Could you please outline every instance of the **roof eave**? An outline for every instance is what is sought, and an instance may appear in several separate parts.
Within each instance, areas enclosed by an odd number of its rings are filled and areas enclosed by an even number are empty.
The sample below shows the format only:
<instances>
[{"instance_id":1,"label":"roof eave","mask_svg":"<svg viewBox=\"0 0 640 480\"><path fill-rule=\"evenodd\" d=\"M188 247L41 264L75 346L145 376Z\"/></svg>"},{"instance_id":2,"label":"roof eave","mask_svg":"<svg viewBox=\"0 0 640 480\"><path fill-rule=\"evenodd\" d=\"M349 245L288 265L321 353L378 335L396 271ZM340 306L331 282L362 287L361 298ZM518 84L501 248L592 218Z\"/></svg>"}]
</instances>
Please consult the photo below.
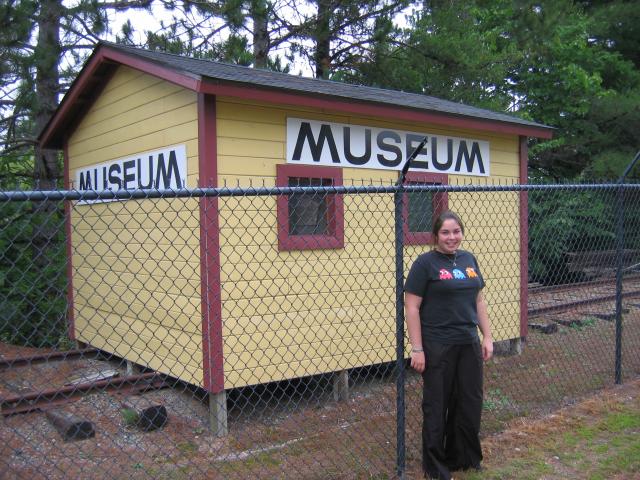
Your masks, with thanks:
<instances>
[{"instance_id":1,"label":"roof eave","mask_svg":"<svg viewBox=\"0 0 640 480\"><path fill-rule=\"evenodd\" d=\"M369 116L381 116L388 119L416 122L435 123L457 128L465 128L490 132L495 132L547 139L552 139L554 128L541 125L529 125L512 122L496 120L425 109L395 105L391 105L387 103L353 99L317 93L309 94L300 91L269 87L246 83L226 81L205 77L200 87L201 91L208 94L242 98L249 100L316 108Z\"/></svg>"},{"instance_id":2,"label":"roof eave","mask_svg":"<svg viewBox=\"0 0 640 480\"><path fill-rule=\"evenodd\" d=\"M319 93L312 93L207 77L179 70L101 43L94 52L72 85L54 114L38 136L38 141L43 148L62 149L65 141L73 131L79 120L98 96L112 74L119 65L131 67L196 92L274 103L326 109L353 114L376 116L403 121L435 123L456 128L463 128L547 139L552 138L554 129L550 127L475 117L419 108L414 108L367 100L359 100Z\"/></svg>"},{"instance_id":3,"label":"roof eave","mask_svg":"<svg viewBox=\"0 0 640 480\"><path fill-rule=\"evenodd\" d=\"M93 53L65 95L61 103L38 136L38 141L43 148L52 149L62 149L66 138L71 134L79 120L99 95L111 76L118 66L122 65L143 71L149 74L192 90L199 91L201 80L199 76L184 72L180 72L154 62L121 52L106 45L100 45Z\"/></svg>"}]
</instances>

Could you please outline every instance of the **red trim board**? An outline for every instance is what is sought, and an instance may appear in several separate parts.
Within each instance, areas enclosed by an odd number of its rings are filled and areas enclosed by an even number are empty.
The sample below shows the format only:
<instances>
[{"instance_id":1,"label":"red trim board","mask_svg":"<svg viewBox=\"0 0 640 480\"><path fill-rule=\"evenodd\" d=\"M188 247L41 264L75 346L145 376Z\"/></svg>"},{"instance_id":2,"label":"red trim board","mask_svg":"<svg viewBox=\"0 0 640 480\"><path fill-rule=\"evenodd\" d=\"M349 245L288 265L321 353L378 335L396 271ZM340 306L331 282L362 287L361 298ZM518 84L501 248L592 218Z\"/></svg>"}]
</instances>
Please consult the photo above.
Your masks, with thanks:
<instances>
[{"instance_id":1,"label":"red trim board","mask_svg":"<svg viewBox=\"0 0 640 480\"><path fill-rule=\"evenodd\" d=\"M199 202L200 214L200 227L201 291L203 370L204 387L208 392L217 393L224 390L224 371L220 274L220 252L218 206L218 197L201 197ZM215 187L217 183L217 142L216 119L216 97L198 92L197 100L198 118L199 187Z\"/></svg>"},{"instance_id":2,"label":"red trim board","mask_svg":"<svg viewBox=\"0 0 640 480\"><path fill-rule=\"evenodd\" d=\"M520 204L519 208L520 236L520 334L521 338L526 338L528 331L528 191L519 191ZM519 147L520 175L520 185L527 184L528 178L528 151L527 138L524 136L520 136Z\"/></svg>"},{"instance_id":3,"label":"red trim board","mask_svg":"<svg viewBox=\"0 0 640 480\"><path fill-rule=\"evenodd\" d=\"M73 267L72 260L73 256L72 237L72 227L71 222L72 208L70 199L64 202L65 220L66 247L67 263L66 261L67 280L67 309L68 335L71 340L76 340L75 331L74 297L73 290ZM64 157L63 164L64 186L65 190L69 190L70 186L69 173L68 141L65 141L63 152Z\"/></svg>"}]
</instances>

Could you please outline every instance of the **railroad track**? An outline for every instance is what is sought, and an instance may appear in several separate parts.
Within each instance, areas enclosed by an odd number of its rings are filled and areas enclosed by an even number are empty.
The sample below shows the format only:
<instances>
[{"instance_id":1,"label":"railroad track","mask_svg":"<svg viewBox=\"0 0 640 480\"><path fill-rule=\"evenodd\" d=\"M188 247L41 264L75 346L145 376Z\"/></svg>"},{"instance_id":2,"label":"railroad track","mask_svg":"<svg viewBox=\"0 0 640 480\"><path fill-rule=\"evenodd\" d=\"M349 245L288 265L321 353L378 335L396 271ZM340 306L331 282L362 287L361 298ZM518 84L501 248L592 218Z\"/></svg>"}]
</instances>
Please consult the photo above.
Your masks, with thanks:
<instances>
[{"instance_id":1,"label":"railroad track","mask_svg":"<svg viewBox=\"0 0 640 480\"><path fill-rule=\"evenodd\" d=\"M33 386L27 391L18 393L6 392L0 396L0 412L2 416L6 416L40 410L43 411L49 409L53 405L62 405L76 401L88 394L96 392L106 392L131 395L165 387L170 384L168 377L156 372L147 372L134 375L115 375L105 378L77 382L51 388L40 388ZM26 368L43 363L64 362L79 359L91 359L100 357L102 352L92 349L57 352L31 356L0 360L0 370L11 368Z\"/></svg>"},{"instance_id":2,"label":"railroad track","mask_svg":"<svg viewBox=\"0 0 640 480\"><path fill-rule=\"evenodd\" d=\"M529 318L554 312L560 312L577 307L615 301L616 297L616 283L615 278L610 278L572 284L566 284L555 286L534 287L529 289L528 308ZM624 277L623 284L622 298L631 298L640 297L640 276L634 275Z\"/></svg>"}]
</instances>

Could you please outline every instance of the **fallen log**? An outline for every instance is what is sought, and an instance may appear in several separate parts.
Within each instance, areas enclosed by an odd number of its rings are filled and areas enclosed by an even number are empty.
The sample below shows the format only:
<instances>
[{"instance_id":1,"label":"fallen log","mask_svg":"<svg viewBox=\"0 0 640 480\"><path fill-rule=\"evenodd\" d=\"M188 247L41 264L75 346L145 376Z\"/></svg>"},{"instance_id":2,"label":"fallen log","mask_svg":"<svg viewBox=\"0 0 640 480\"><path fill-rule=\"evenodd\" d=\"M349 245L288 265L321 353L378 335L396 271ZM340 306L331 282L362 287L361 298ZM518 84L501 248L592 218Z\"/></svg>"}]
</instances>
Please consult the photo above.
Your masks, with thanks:
<instances>
[{"instance_id":1,"label":"fallen log","mask_svg":"<svg viewBox=\"0 0 640 480\"><path fill-rule=\"evenodd\" d=\"M71 413L61 409L55 409L45 411L46 416L63 438L66 441L87 439L95 436L95 431L93 423L87 420L81 418Z\"/></svg>"},{"instance_id":2,"label":"fallen log","mask_svg":"<svg viewBox=\"0 0 640 480\"><path fill-rule=\"evenodd\" d=\"M165 406L139 396L133 396L122 401L123 415L125 422L131 424L144 431L151 431L162 427L167 423L168 419L167 411Z\"/></svg>"}]
</instances>

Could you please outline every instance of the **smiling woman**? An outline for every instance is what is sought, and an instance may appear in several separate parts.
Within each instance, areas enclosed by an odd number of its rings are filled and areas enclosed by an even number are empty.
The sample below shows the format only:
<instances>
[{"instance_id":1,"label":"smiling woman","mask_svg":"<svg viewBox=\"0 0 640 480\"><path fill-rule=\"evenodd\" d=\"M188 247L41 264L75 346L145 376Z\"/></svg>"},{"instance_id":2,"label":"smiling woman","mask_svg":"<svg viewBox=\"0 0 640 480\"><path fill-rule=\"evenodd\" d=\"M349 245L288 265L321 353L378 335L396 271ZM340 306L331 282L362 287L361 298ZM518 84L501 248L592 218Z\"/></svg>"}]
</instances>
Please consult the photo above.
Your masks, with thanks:
<instances>
[{"instance_id":1,"label":"smiling woman","mask_svg":"<svg viewBox=\"0 0 640 480\"><path fill-rule=\"evenodd\" d=\"M486 304L481 292L485 285L477 260L471 253L460 249L464 234L464 226L460 217L452 211L445 211L436 218L432 232L435 239L435 249L419 256L411 268L405 284L406 319L411 345L411 366L423 375L423 469L426 477L449 480L453 470L479 469L483 457L479 437L483 397L483 362L492 357L493 345ZM481 344L478 336L478 327L483 335Z\"/></svg>"}]
</instances>

